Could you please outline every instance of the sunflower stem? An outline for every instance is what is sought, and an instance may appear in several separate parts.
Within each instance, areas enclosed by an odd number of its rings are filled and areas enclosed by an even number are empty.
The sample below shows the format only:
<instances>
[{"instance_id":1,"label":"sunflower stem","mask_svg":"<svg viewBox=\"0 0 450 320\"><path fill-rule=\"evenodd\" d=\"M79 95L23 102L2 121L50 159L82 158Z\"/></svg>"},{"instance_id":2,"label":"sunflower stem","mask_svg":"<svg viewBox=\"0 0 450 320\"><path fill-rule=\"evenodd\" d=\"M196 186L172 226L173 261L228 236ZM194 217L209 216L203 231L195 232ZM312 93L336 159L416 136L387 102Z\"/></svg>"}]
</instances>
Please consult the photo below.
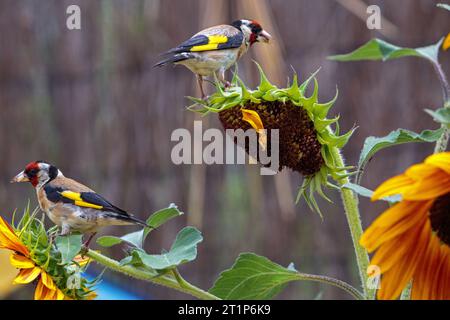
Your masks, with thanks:
<instances>
[{"instance_id":1,"label":"sunflower stem","mask_svg":"<svg viewBox=\"0 0 450 320\"><path fill-rule=\"evenodd\" d=\"M360 300L365 300L365 296L358 290L352 286L345 282L337 279L325 276L316 275L301 273L300 272L297 276L298 280L307 281L313 281L322 283L334 286L339 288L345 291L354 297L355 299Z\"/></svg>"},{"instance_id":2,"label":"sunflower stem","mask_svg":"<svg viewBox=\"0 0 450 320\"><path fill-rule=\"evenodd\" d=\"M368 288L368 277L366 272L370 262L368 254L364 247L360 245L359 240L363 233L362 225L359 211L357 195L352 190L345 188L341 188L340 191L349 227L356 256L357 264L364 294L366 299L375 299L375 289ZM332 155L336 162L336 167L345 167L343 156L338 148L335 147L331 149ZM341 187L350 181L349 177L345 177L336 181ZM348 172L344 169L343 173L344 177Z\"/></svg>"},{"instance_id":3,"label":"sunflower stem","mask_svg":"<svg viewBox=\"0 0 450 320\"><path fill-rule=\"evenodd\" d=\"M436 143L434 151L434 153L438 153L446 151L447 149L448 144L450 136L450 131L449 127L445 124L442 124L442 126L444 129L444 130L441 136ZM449 100L445 102L444 107L445 108L450 108L450 100Z\"/></svg>"},{"instance_id":4,"label":"sunflower stem","mask_svg":"<svg viewBox=\"0 0 450 320\"><path fill-rule=\"evenodd\" d=\"M450 86L445 73L442 68L438 61L431 61L433 65L435 71L440 81L442 89L443 94L443 98L444 108L450 108ZM448 144L450 135L450 130L448 126L444 124L442 124L444 131L439 139L436 143L434 153L438 153L443 152L447 149Z\"/></svg>"},{"instance_id":5,"label":"sunflower stem","mask_svg":"<svg viewBox=\"0 0 450 320\"><path fill-rule=\"evenodd\" d=\"M172 276L169 276L169 274L157 275L141 269L139 269L129 265L122 265L117 261L110 258L95 251L89 250L85 255L100 264L110 269L124 274L134 278L150 282L177 290L203 300L219 300L221 299L191 284L181 277L177 270L176 272L176 277Z\"/></svg>"}]
</instances>

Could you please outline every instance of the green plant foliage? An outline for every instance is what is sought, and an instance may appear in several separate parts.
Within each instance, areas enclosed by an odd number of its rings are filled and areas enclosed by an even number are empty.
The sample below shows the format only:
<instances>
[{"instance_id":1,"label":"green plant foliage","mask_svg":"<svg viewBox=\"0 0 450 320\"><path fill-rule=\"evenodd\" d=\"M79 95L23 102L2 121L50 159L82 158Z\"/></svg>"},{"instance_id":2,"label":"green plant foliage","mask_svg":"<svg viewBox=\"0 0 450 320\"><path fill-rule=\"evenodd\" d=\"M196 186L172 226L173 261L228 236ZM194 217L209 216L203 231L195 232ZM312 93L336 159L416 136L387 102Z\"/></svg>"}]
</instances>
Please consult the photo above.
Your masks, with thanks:
<instances>
[{"instance_id":1,"label":"green plant foliage","mask_svg":"<svg viewBox=\"0 0 450 320\"><path fill-rule=\"evenodd\" d=\"M438 3L440 4L436 4L438 5L436 6L444 9L450 11L450 5L442 3Z\"/></svg>"},{"instance_id":2,"label":"green plant foliage","mask_svg":"<svg viewBox=\"0 0 450 320\"><path fill-rule=\"evenodd\" d=\"M330 201L323 191L324 187L335 188L328 180L330 176L336 180L344 178L346 168L338 166L332 148L343 148L347 143L354 132L355 128L341 135L338 122L339 116L327 118L329 111L337 99L338 91L331 101L324 103L318 101L319 86L316 77L317 71L299 85L298 80L298 75L294 74L291 86L281 89L270 83L261 67L255 62L258 68L260 76L260 83L256 90L249 89L235 72L230 88L224 90L217 81L216 85L217 91L206 100L188 97L195 103L187 108L201 114L218 113L237 106L245 107L247 103L281 102L282 105L288 101L306 111L308 116L313 123L321 149L321 153L324 163L317 173L305 177L298 193L297 201L303 197L310 208L322 216L314 195L318 194L325 199ZM309 97L306 93L309 84L313 84L312 92Z\"/></svg>"},{"instance_id":3,"label":"green plant foliage","mask_svg":"<svg viewBox=\"0 0 450 320\"><path fill-rule=\"evenodd\" d=\"M171 269L187 262L195 260L197 253L197 244L203 240L201 233L195 227L186 227L180 231L177 236L169 251L160 255L148 254L139 249L134 249L132 255L139 258L142 264L154 270L160 270ZM132 259L126 260L125 264L130 263L136 264L137 260Z\"/></svg>"},{"instance_id":4,"label":"green plant foliage","mask_svg":"<svg viewBox=\"0 0 450 320\"><path fill-rule=\"evenodd\" d=\"M351 190L362 197L371 198L373 194L373 191L362 186L357 184L351 183L347 183L341 187L344 188L349 189ZM401 196L399 195L395 195L397 196L392 196L381 199L391 203L395 203L401 201Z\"/></svg>"},{"instance_id":5,"label":"green plant foliage","mask_svg":"<svg viewBox=\"0 0 450 320\"><path fill-rule=\"evenodd\" d=\"M442 108L435 110L425 109L425 111L433 117L434 121L435 121L441 124L448 126L450 125L450 109L448 108Z\"/></svg>"},{"instance_id":6,"label":"green plant foliage","mask_svg":"<svg viewBox=\"0 0 450 320\"><path fill-rule=\"evenodd\" d=\"M36 218L38 208L31 214L28 206L19 221L13 226L15 231L19 236L21 242L27 247L30 252L30 257L34 263L47 273L52 278L56 285L67 297L78 300L89 299L89 295L97 282L96 279L89 281L81 276L79 289L67 288L68 279L74 274L74 267L78 267L77 263L72 261L79 252L81 248L81 235L77 234L57 237L54 242L50 241L43 223L44 216L40 219ZM85 271L88 265L77 268L81 273ZM47 232L51 233L56 232L56 228L52 228Z\"/></svg>"},{"instance_id":7,"label":"green plant foliage","mask_svg":"<svg viewBox=\"0 0 450 320\"><path fill-rule=\"evenodd\" d=\"M110 247L118 244L124 241L123 240L123 239L113 236L101 236L103 237L99 237L96 242L101 246L104 247Z\"/></svg>"},{"instance_id":8,"label":"green plant foliage","mask_svg":"<svg viewBox=\"0 0 450 320\"><path fill-rule=\"evenodd\" d=\"M436 142L442 134L444 129L441 128L436 130L425 130L420 133L416 133L405 129L398 129L383 137L373 137L373 136L366 138L364 145L359 158L358 167L358 175L356 180L359 181L366 165L371 158L379 151L386 148L406 143L419 142Z\"/></svg>"},{"instance_id":9,"label":"green plant foliage","mask_svg":"<svg viewBox=\"0 0 450 320\"><path fill-rule=\"evenodd\" d=\"M146 221L148 225L152 227L153 228L145 228L144 231L144 236L143 240L145 240L146 236L150 233L152 229L156 229L170 220L183 214L183 212L179 211L176 205L172 204L167 208L163 209L162 209L152 214Z\"/></svg>"},{"instance_id":10,"label":"green plant foliage","mask_svg":"<svg viewBox=\"0 0 450 320\"><path fill-rule=\"evenodd\" d=\"M409 48L399 47L379 39L373 39L368 42L351 53L331 56L327 59L346 62L347 61L360 61L364 60L381 61L385 61L405 57L419 57L436 62L438 61L438 54L443 41L443 37L435 44L429 46L418 48Z\"/></svg>"},{"instance_id":11,"label":"green plant foliage","mask_svg":"<svg viewBox=\"0 0 450 320\"><path fill-rule=\"evenodd\" d=\"M209 292L223 299L233 300L254 299L270 299L277 295L284 287L288 283L292 281L299 280L298 272L294 270L283 267L275 263L264 257L251 253L241 253L232 268L221 273L221 274Z\"/></svg>"},{"instance_id":12,"label":"green plant foliage","mask_svg":"<svg viewBox=\"0 0 450 320\"><path fill-rule=\"evenodd\" d=\"M80 251L82 246L82 234L72 234L70 235L62 236L58 236L55 241L58 250L61 254L61 262L64 264L70 263L77 255Z\"/></svg>"},{"instance_id":13,"label":"green plant foliage","mask_svg":"<svg viewBox=\"0 0 450 320\"><path fill-rule=\"evenodd\" d=\"M97 238L97 244L104 247L110 247L121 243L124 241L138 248L142 248L144 242L149 233L153 230L159 227L174 218L179 216L183 214L173 203L168 207L160 210L152 214L146 221L147 224L153 228L147 228L127 234L121 237L109 236L105 236Z\"/></svg>"}]
</instances>

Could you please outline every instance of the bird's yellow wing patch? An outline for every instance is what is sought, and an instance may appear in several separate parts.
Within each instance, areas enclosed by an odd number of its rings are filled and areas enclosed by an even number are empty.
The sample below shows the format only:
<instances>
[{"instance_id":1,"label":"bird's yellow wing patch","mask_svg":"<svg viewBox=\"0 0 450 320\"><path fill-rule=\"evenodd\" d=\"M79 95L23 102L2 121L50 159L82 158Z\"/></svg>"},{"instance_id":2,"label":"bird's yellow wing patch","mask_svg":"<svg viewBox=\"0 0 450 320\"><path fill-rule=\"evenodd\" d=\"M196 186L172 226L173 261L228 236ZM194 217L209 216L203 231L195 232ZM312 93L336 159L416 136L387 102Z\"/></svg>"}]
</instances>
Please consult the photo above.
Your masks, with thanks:
<instances>
[{"instance_id":1,"label":"bird's yellow wing patch","mask_svg":"<svg viewBox=\"0 0 450 320\"><path fill-rule=\"evenodd\" d=\"M81 198L81 194L76 192L70 191L64 191L60 193L61 195L62 196L73 201L75 205L82 207L97 209L98 210L103 209L103 206L98 205L90 203L85 201Z\"/></svg>"},{"instance_id":2,"label":"bird's yellow wing patch","mask_svg":"<svg viewBox=\"0 0 450 320\"><path fill-rule=\"evenodd\" d=\"M211 35L213 36L208 36L208 43L203 45L194 46L189 50L192 52L209 51L218 49L219 45L227 42L228 41L228 37L223 35Z\"/></svg>"}]
</instances>

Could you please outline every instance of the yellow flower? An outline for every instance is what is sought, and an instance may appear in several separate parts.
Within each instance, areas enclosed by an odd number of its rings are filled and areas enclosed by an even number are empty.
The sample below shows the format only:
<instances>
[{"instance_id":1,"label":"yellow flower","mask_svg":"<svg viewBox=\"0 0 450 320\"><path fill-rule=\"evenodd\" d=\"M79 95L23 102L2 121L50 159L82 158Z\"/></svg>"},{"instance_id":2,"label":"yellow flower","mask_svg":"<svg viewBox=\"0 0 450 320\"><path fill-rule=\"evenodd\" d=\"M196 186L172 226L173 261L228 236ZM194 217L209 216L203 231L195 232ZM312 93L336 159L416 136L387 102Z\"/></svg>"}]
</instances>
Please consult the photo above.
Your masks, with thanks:
<instances>
[{"instance_id":1,"label":"yellow flower","mask_svg":"<svg viewBox=\"0 0 450 320\"><path fill-rule=\"evenodd\" d=\"M449 32L445 39L442 46L443 46L443 50L445 51L449 49L450 47L450 34Z\"/></svg>"},{"instance_id":2,"label":"yellow flower","mask_svg":"<svg viewBox=\"0 0 450 320\"><path fill-rule=\"evenodd\" d=\"M267 149L267 136L264 130L264 126L262 121L259 115L256 111L247 109L241 109L242 115L242 120L243 120L250 124L252 127L259 135L258 143L260 144L263 149Z\"/></svg>"},{"instance_id":3,"label":"yellow flower","mask_svg":"<svg viewBox=\"0 0 450 320\"><path fill-rule=\"evenodd\" d=\"M262 121L259 115L256 111L247 109L241 109L242 114L243 118L242 119L250 124L257 133L261 133L264 128Z\"/></svg>"},{"instance_id":4,"label":"yellow flower","mask_svg":"<svg viewBox=\"0 0 450 320\"><path fill-rule=\"evenodd\" d=\"M429 156L423 163L412 166L404 173L387 180L376 189L371 200L378 200L393 195L402 195L402 201L391 207L375 220L362 236L360 243L370 252L376 251L370 263L379 267L382 275L378 295L378 299L397 299L410 280L413 280L411 299L450 299L450 152L446 152Z\"/></svg>"},{"instance_id":5,"label":"yellow flower","mask_svg":"<svg viewBox=\"0 0 450 320\"><path fill-rule=\"evenodd\" d=\"M11 226L0 216L0 248L8 249L14 252L10 255L10 261L13 266L19 269L19 273L14 280L12 284L27 284L39 278L34 297L35 300L63 300L65 297L64 293L56 286L51 276L47 273L31 259L30 253L28 249L21 241Z\"/></svg>"}]
</instances>

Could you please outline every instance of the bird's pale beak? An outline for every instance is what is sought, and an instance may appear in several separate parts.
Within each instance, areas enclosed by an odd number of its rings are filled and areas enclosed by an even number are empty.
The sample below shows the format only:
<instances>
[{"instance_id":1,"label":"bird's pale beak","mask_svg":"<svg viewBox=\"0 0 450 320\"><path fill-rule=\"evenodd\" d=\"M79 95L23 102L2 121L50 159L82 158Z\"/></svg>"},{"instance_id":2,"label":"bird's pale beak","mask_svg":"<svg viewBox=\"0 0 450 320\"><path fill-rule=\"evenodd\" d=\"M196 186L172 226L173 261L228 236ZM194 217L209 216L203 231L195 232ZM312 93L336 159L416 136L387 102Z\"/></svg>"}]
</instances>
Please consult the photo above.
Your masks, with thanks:
<instances>
[{"instance_id":1,"label":"bird's pale beak","mask_svg":"<svg viewBox=\"0 0 450 320\"><path fill-rule=\"evenodd\" d=\"M28 177L25 175L24 171L22 171L11 180L10 183L13 183L26 182L30 181Z\"/></svg>"},{"instance_id":2,"label":"bird's pale beak","mask_svg":"<svg viewBox=\"0 0 450 320\"><path fill-rule=\"evenodd\" d=\"M269 33L264 30L260 32L258 36L258 41L265 42L263 43L267 43L271 40L272 36Z\"/></svg>"}]
</instances>

